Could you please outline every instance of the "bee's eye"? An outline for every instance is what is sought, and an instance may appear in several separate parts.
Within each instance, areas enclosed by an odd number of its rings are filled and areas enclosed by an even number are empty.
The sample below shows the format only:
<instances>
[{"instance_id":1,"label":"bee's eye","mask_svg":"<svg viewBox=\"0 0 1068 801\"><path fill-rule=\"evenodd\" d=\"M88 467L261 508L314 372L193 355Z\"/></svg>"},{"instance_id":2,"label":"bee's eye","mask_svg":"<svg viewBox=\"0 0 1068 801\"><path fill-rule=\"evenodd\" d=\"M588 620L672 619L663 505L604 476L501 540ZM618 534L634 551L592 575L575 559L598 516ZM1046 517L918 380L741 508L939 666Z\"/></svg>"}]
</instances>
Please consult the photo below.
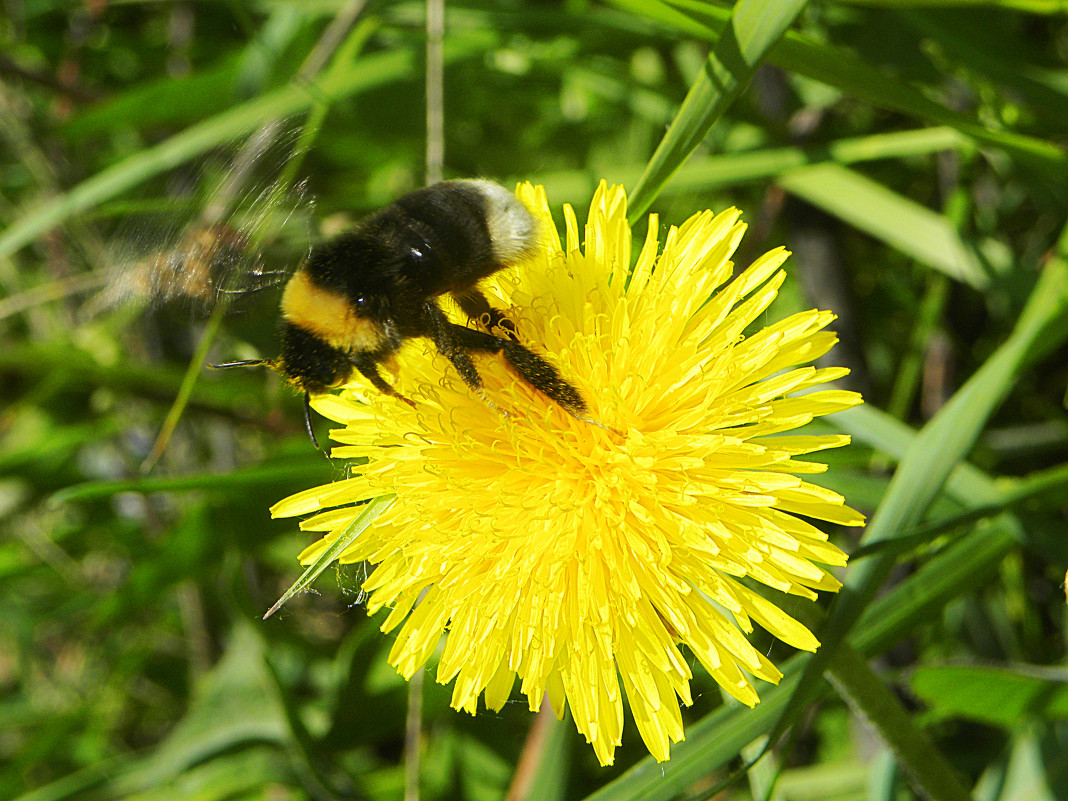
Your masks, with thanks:
<instances>
[{"instance_id":1,"label":"bee's eye","mask_svg":"<svg viewBox=\"0 0 1068 801\"><path fill-rule=\"evenodd\" d=\"M312 369L315 381L325 389L333 389L339 387L345 382L347 375L345 371L338 368L338 366L325 361L316 365Z\"/></svg>"}]
</instances>

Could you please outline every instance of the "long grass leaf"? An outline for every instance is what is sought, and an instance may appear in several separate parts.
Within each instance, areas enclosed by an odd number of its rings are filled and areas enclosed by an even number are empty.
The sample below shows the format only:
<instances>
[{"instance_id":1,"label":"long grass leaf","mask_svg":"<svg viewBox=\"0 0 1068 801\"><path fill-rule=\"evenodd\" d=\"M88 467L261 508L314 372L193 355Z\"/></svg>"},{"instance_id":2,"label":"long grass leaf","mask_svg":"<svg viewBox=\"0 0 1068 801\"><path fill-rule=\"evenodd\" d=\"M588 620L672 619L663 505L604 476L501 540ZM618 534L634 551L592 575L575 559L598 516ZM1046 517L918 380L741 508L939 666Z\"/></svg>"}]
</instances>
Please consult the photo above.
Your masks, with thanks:
<instances>
[{"instance_id":1,"label":"long grass leaf","mask_svg":"<svg viewBox=\"0 0 1068 801\"><path fill-rule=\"evenodd\" d=\"M75 501L82 501L111 496L125 492L153 493L158 492L209 491L224 493L259 487L276 483L291 486L323 480L323 473L328 472L321 457L290 464L272 464L220 474L201 474L163 478L144 478L109 481L93 481L72 485L53 494L49 500L52 505L59 505Z\"/></svg>"},{"instance_id":2,"label":"long grass leaf","mask_svg":"<svg viewBox=\"0 0 1068 801\"><path fill-rule=\"evenodd\" d=\"M644 173L629 198L629 217L632 222L643 214L668 180L701 141L714 123L744 90L771 46L778 41L805 5L805 0L741 0L735 5L729 26L724 27L702 70L690 88L677 114L647 165Z\"/></svg>"},{"instance_id":3,"label":"long grass leaf","mask_svg":"<svg viewBox=\"0 0 1068 801\"><path fill-rule=\"evenodd\" d=\"M919 726L915 724L899 699L887 688L855 650L844 644L835 655L830 673L837 692L863 713L864 717L878 732L923 795L935 801L971 801L971 795L928 734Z\"/></svg>"},{"instance_id":4,"label":"long grass leaf","mask_svg":"<svg viewBox=\"0 0 1068 801\"><path fill-rule=\"evenodd\" d=\"M783 69L825 84L878 108L890 109L936 123L950 126L986 145L1002 148L1045 170L1056 170L1048 175L1063 175L1068 166L1068 153L1056 145L1024 134L992 128L929 99L919 88L886 74L857 57L839 49L794 32L788 32L768 53L767 60ZM717 41L729 18L729 10L698 0L671 0L670 4L659 0L611 0L614 4L636 11L675 30ZM1056 181L1047 184L1054 190L1058 189Z\"/></svg>"},{"instance_id":5,"label":"long grass leaf","mask_svg":"<svg viewBox=\"0 0 1068 801\"><path fill-rule=\"evenodd\" d=\"M891 482L882 504L873 516L862 541L866 545L896 538L918 523L952 471L973 445L989 418L1015 384L1018 374L1041 356L1068 340L1068 228L1059 243L1057 256L1046 265L1012 334L916 437ZM837 645L844 639L882 585L895 563L893 554L881 554L858 564L848 572L842 591L834 601L826 624L820 632L822 648L809 662L797 697L791 705L791 711L805 707ZM791 716L788 712L779 728L784 728Z\"/></svg>"},{"instance_id":6,"label":"long grass leaf","mask_svg":"<svg viewBox=\"0 0 1068 801\"><path fill-rule=\"evenodd\" d=\"M981 258L961 237L947 218L842 165L826 163L789 171L776 179L780 186L858 229L868 233L908 256L976 289L985 289L990 283L989 271L1004 272L1010 268L1010 255L1005 247L989 242L985 259Z\"/></svg>"}]
</instances>

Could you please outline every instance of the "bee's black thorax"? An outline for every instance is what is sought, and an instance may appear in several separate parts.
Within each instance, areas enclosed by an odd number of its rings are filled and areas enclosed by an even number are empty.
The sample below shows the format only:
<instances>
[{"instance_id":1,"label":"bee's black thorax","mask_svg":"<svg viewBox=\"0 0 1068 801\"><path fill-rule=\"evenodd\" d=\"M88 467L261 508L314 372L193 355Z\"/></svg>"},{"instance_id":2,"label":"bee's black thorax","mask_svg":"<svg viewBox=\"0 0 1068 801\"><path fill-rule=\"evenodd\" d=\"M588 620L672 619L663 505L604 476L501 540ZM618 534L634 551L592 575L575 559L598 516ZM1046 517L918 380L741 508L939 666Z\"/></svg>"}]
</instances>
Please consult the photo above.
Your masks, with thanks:
<instances>
[{"instance_id":1,"label":"bee's black thorax","mask_svg":"<svg viewBox=\"0 0 1068 801\"><path fill-rule=\"evenodd\" d=\"M482 393L482 380L472 360L472 353L500 353L521 378L580 419L586 419L587 407L579 392L549 363L517 341L515 327L479 290L477 282L532 255L538 247L537 220L511 192L487 180L448 181L411 193L364 220L355 230L318 245L288 282L282 298L282 349L274 366L306 393L317 394L344 383L358 370L378 391L415 405L383 378L378 369L409 338L428 337L472 389ZM438 296L450 293L462 311L482 327L481 331L451 321L438 304Z\"/></svg>"},{"instance_id":2,"label":"bee's black thorax","mask_svg":"<svg viewBox=\"0 0 1068 801\"><path fill-rule=\"evenodd\" d=\"M487 219L487 200L478 187L466 182L448 182L413 192L364 220L355 230L322 244L313 250L304 269L317 284L354 300L364 298L365 302L386 301L387 308L369 308L368 314L403 317L414 312L424 299L450 292L463 291L505 266L497 255Z\"/></svg>"}]
</instances>

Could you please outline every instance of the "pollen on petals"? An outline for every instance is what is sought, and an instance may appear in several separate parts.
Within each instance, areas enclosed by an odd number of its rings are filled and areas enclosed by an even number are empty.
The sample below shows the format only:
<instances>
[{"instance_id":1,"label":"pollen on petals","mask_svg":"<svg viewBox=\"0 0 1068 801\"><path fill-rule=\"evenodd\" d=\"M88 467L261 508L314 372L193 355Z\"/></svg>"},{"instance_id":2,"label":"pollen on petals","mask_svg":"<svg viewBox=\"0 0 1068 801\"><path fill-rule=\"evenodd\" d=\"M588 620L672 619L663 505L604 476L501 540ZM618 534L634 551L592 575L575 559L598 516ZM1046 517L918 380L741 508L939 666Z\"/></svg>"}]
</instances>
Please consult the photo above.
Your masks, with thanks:
<instances>
[{"instance_id":1,"label":"pollen on petals","mask_svg":"<svg viewBox=\"0 0 1068 801\"><path fill-rule=\"evenodd\" d=\"M396 632L389 661L407 678L436 658L438 682L453 684L452 706L475 713L480 695L488 708L499 709L517 687L535 711L546 696L559 716L566 705L602 764L610 764L622 739L625 703L653 757L664 761L684 734L679 704L689 704L693 658L731 695L751 707L759 701L754 679L777 683L781 673L746 637L756 623L795 649L816 650L813 634L741 579L809 599L840 586L830 571L847 558L811 520L856 527L864 521L839 495L805 479L826 468L803 457L850 442L844 435L796 433L814 419L860 404L857 393L822 387L846 371L811 366L835 344L831 312L804 311L755 331L783 281L787 252L776 248L739 272L731 260L745 230L738 211L700 212L659 239L655 217L634 254L624 192L601 183L584 224L565 206L563 241L558 235L543 188L524 184L516 192L541 223L542 247L521 269L498 272L485 282L486 295L514 322L520 339L552 361L588 403L590 421L578 420L514 375L498 356L474 355L486 395L474 394L427 340L413 340L399 356L395 385L416 407L371 392L361 381L313 402L317 410L337 422L335 457L354 459L351 477L283 499L271 509L274 516L311 515L301 527L324 535L300 556L310 563L347 529L369 499L392 493L398 498L339 558L375 567L364 584L369 614L385 611L381 629Z\"/></svg>"}]
</instances>

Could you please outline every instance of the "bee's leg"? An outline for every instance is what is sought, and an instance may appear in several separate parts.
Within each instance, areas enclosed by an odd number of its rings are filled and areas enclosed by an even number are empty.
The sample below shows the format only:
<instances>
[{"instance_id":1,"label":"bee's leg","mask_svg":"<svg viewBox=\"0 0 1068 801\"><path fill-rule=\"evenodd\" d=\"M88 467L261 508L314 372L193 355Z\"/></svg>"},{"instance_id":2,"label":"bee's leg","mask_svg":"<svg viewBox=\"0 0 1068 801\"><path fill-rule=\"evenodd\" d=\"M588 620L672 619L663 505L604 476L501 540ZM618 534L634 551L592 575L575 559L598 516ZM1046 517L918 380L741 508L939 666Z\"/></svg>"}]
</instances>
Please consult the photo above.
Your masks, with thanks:
<instances>
[{"instance_id":1,"label":"bee's leg","mask_svg":"<svg viewBox=\"0 0 1068 801\"><path fill-rule=\"evenodd\" d=\"M445 321L445 327L434 340L439 350L452 361L466 382L475 389L481 389L481 381L467 351L501 353L515 372L533 387L557 403L576 418L586 421L590 420L586 404L577 390L561 376L557 369L537 354L516 341L499 337Z\"/></svg>"},{"instance_id":2,"label":"bee's leg","mask_svg":"<svg viewBox=\"0 0 1068 801\"><path fill-rule=\"evenodd\" d=\"M402 395L383 379L378 370L376 360L365 354L357 354L352 357L351 361L355 368L377 389L384 394L397 398L415 408L416 404L411 400Z\"/></svg>"},{"instance_id":3,"label":"bee's leg","mask_svg":"<svg viewBox=\"0 0 1068 801\"><path fill-rule=\"evenodd\" d=\"M503 345L501 349L505 358L513 369L532 386L556 402L574 417L585 421L589 420L587 405L577 390L563 378L556 368L540 356L517 341L498 338L499 342Z\"/></svg>"},{"instance_id":4,"label":"bee's leg","mask_svg":"<svg viewBox=\"0 0 1068 801\"><path fill-rule=\"evenodd\" d=\"M451 323L436 304L427 303L425 308L428 326L426 334L431 338L439 352L450 360L466 384L484 397L481 377L467 352L469 347L457 337L459 332L465 332L494 341L505 341L486 333Z\"/></svg>"},{"instance_id":5,"label":"bee's leg","mask_svg":"<svg viewBox=\"0 0 1068 801\"><path fill-rule=\"evenodd\" d=\"M321 450L314 431L311 418L310 393L305 390L304 397L304 415L306 430L316 450Z\"/></svg>"},{"instance_id":6,"label":"bee's leg","mask_svg":"<svg viewBox=\"0 0 1068 801\"><path fill-rule=\"evenodd\" d=\"M486 330L492 332L493 328L498 328L505 332L510 339L516 339L516 332L514 324L499 310L491 306L482 292L475 288L471 288L461 293L454 293L453 296L462 310L472 320L478 321L485 326Z\"/></svg>"}]
</instances>

